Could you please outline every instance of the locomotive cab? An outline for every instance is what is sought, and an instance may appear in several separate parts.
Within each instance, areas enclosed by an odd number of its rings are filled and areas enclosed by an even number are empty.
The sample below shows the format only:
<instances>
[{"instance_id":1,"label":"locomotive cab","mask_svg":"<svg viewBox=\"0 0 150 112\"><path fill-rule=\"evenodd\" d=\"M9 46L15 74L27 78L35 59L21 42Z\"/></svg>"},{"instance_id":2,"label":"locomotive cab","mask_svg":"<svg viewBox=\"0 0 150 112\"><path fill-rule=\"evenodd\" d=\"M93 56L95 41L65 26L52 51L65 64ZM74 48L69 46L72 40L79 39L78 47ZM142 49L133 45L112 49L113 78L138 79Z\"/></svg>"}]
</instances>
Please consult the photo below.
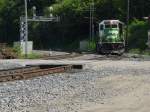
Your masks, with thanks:
<instances>
[{"instance_id":1,"label":"locomotive cab","mask_svg":"<svg viewBox=\"0 0 150 112\"><path fill-rule=\"evenodd\" d=\"M99 25L99 38L97 44L97 52L102 53L123 53L124 51L125 46L124 33L124 24L118 20L106 20L102 21Z\"/></svg>"}]
</instances>

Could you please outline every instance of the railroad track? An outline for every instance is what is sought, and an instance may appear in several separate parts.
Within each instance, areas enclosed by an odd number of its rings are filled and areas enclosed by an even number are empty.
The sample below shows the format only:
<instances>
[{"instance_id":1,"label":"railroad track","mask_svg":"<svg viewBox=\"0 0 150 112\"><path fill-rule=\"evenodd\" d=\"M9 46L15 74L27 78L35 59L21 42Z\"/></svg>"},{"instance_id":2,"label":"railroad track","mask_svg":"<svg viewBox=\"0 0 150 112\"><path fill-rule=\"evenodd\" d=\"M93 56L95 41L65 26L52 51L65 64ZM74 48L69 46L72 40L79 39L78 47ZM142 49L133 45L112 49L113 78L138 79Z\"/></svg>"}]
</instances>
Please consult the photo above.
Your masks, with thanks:
<instances>
[{"instance_id":1,"label":"railroad track","mask_svg":"<svg viewBox=\"0 0 150 112\"><path fill-rule=\"evenodd\" d=\"M48 59L55 60L57 59L58 60L70 58L74 58L77 57L82 56L82 54L76 53L72 53L70 54L61 55L49 56L45 56L41 59L50 60Z\"/></svg>"},{"instance_id":2,"label":"railroad track","mask_svg":"<svg viewBox=\"0 0 150 112\"><path fill-rule=\"evenodd\" d=\"M4 82L16 80L21 80L30 78L39 76L48 75L54 73L66 72L67 71L72 69L72 65L64 65L60 66L37 66L31 67L33 66L24 67L13 69L4 70L0 70L0 82Z\"/></svg>"},{"instance_id":3,"label":"railroad track","mask_svg":"<svg viewBox=\"0 0 150 112\"><path fill-rule=\"evenodd\" d=\"M100 55L95 57L94 57L90 59L87 60L120 60L126 58L130 58L124 55L118 56L120 55Z\"/></svg>"}]
</instances>

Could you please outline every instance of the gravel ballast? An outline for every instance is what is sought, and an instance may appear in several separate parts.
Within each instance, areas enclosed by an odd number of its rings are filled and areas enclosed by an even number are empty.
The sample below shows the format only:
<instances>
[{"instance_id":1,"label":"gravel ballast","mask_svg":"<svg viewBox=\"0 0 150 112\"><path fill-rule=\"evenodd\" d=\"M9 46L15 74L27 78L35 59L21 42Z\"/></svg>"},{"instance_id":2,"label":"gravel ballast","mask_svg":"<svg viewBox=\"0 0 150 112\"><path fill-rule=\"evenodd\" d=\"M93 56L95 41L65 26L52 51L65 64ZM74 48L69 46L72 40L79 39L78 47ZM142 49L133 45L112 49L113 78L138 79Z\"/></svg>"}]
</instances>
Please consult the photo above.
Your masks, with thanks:
<instances>
[{"instance_id":1,"label":"gravel ballast","mask_svg":"<svg viewBox=\"0 0 150 112\"><path fill-rule=\"evenodd\" d=\"M140 80L139 77L144 77L142 80L145 84L150 82L149 74L150 76L150 66L149 62L133 61L132 62L128 61L102 61L93 64L89 64L85 70L69 72L67 73L56 74L35 78L27 80L8 82L4 83L0 83L0 112L81 112L81 110L85 108L90 107L90 105L95 105L100 104L102 105L111 103L110 99L114 98L114 97L126 94L137 88L140 84L131 85L121 86L122 80L127 81L131 83L134 77L133 83L135 79ZM121 85L118 87L119 80ZM117 79L118 83L114 81ZM127 75L129 79L126 79Z\"/></svg>"}]
</instances>

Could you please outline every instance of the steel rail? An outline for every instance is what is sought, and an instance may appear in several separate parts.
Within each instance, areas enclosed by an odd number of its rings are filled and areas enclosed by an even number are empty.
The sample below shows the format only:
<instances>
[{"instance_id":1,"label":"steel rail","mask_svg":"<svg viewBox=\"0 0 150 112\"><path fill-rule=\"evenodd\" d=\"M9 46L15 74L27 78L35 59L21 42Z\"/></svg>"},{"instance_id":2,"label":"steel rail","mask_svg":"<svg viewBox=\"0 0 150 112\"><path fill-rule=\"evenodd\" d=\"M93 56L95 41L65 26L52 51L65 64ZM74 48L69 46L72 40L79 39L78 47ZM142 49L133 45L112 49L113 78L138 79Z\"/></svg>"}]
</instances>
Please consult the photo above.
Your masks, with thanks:
<instances>
[{"instance_id":1,"label":"steel rail","mask_svg":"<svg viewBox=\"0 0 150 112\"><path fill-rule=\"evenodd\" d=\"M22 80L30 78L39 76L48 75L54 73L58 73L65 72L72 69L72 65L63 65L65 66L50 67L42 68L38 66L36 67L26 67L13 69L7 70L0 70L0 82L3 82L17 80Z\"/></svg>"},{"instance_id":2,"label":"steel rail","mask_svg":"<svg viewBox=\"0 0 150 112\"><path fill-rule=\"evenodd\" d=\"M58 60L62 59L73 58L78 57L83 55L84 54L80 54L74 53L76 54L68 54L62 55L50 56L46 56L41 59L49 60L49 59L53 60L58 59Z\"/></svg>"}]
</instances>

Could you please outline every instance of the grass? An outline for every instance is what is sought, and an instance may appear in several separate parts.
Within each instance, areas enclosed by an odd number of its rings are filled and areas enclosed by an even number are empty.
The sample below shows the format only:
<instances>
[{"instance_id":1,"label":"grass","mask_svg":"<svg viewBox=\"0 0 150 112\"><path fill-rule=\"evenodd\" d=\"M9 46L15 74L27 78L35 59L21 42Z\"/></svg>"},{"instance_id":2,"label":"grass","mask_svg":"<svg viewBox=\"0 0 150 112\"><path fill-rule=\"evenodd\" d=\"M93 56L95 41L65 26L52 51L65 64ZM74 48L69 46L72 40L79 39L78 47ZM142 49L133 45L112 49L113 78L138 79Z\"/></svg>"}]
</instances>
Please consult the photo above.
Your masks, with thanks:
<instances>
[{"instance_id":1,"label":"grass","mask_svg":"<svg viewBox=\"0 0 150 112\"><path fill-rule=\"evenodd\" d=\"M42 55L35 53L30 53L32 54L28 54L27 57L27 58L26 57L25 55L20 55L19 58L21 59L33 59L37 59L42 57Z\"/></svg>"},{"instance_id":2,"label":"grass","mask_svg":"<svg viewBox=\"0 0 150 112\"><path fill-rule=\"evenodd\" d=\"M20 46L15 46L14 45L13 50L15 54L16 52L17 58L22 59L26 59L26 56L20 53L22 52L20 48ZM28 54L27 59L37 59L42 57L42 55L37 53L30 53L32 54Z\"/></svg>"},{"instance_id":3,"label":"grass","mask_svg":"<svg viewBox=\"0 0 150 112\"><path fill-rule=\"evenodd\" d=\"M131 49L130 48L129 53L135 54L146 55L150 55L150 50L146 50L136 49Z\"/></svg>"},{"instance_id":4,"label":"grass","mask_svg":"<svg viewBox=\"0 0 150 112\"><path fill-rule=\"evenodd\" d=\"M91 51L95 51L96 47L96 42L94 41L89 41L88 50Z\"/></svg>"},{"instance_id":5,"label":"grass","mask_svg":"<svg viewBox=\"0 0 150 112\"><path fill-rule=\"evenodd\" d=\"M145 55L149 55L150 57L150 51L143 51L144 56Z\"/></svg>"}]
</instances>

